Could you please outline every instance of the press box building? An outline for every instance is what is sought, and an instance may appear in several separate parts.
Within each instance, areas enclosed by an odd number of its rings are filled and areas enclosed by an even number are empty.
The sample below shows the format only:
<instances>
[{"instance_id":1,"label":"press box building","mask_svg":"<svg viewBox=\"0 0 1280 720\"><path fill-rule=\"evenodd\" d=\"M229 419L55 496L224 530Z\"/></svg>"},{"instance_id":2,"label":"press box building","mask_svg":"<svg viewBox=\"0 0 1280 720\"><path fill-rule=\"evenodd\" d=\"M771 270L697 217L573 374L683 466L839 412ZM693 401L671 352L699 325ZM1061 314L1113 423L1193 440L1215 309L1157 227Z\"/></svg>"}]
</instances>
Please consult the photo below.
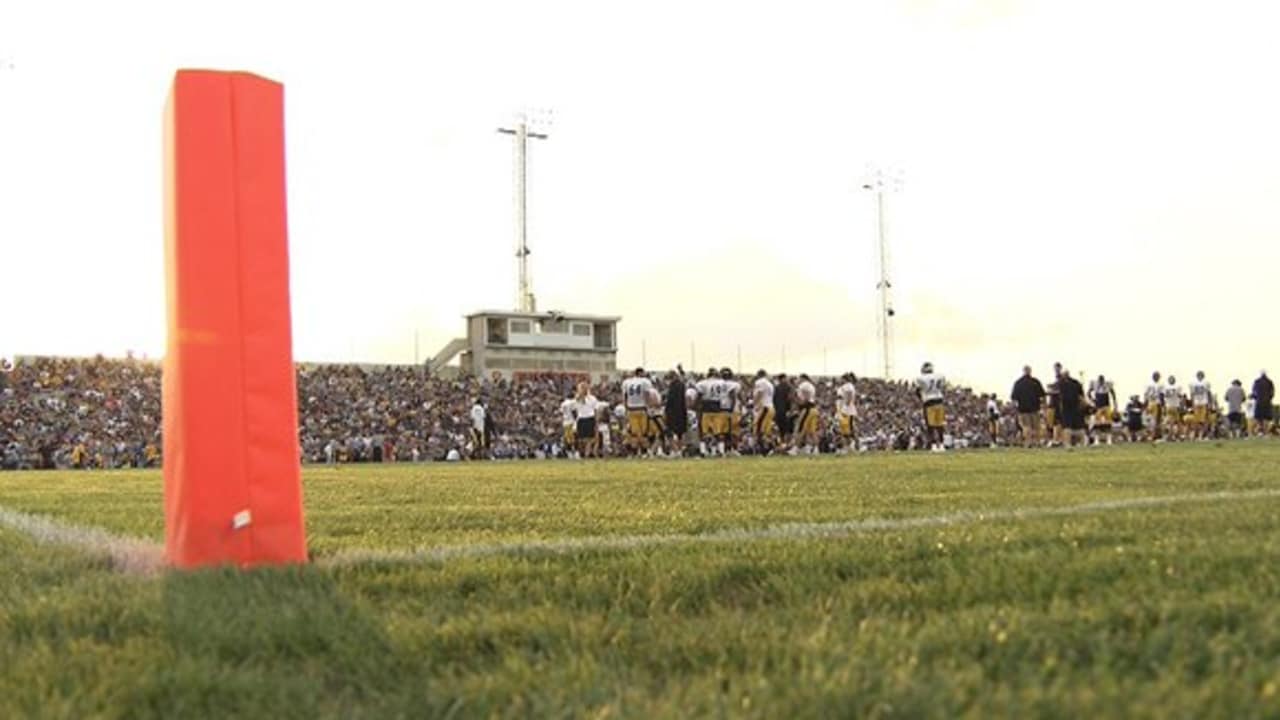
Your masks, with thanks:
<instances>
[{"instance_id":1,"label":"press box building","mask_svg":"<svg viewBox=\"0 0 1280 720\"><path fill-rule=\"evenodd\" d=\"M558 373L577 375L593 379L603 376L617 377L617 326L621 317L577 314L558 312L480 311L466 316L467 337L455 339L430 361L428 370L437 371L458 356L460 371L480 377L492 377L496 374L510 380L533 374Z\"/></svg>"}]
</instances>

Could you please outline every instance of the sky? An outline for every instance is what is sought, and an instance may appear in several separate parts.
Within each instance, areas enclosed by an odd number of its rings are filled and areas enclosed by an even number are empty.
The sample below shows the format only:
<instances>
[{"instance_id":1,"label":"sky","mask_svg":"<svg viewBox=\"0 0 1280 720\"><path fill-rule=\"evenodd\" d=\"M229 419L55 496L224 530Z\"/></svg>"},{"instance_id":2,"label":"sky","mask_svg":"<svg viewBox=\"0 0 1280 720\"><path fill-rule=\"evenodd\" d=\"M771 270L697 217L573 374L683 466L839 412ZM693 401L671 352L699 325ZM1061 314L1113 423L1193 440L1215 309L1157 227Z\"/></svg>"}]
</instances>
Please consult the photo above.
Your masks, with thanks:
<instances>
[{"instance_id":1,"label":"sky","mask_svg":"<svg viewBox=\"0 0 1280 720\"><path fill-rule=\"evenodd\" d=\"M1086 374L1106 373L1128 395L1155 369L1189 378L1199 368L1219 387L1280 361L1271 291L1280 259L1280 42L1280 6L1271 3L912 0L897 2L241 2L80 2L0 0L0 354L162 354L165 333L161 193L161 112L174 70L187 67L251 70L285 83L294 357L318 361L412 362L462 334L464 313L514 306L512 143L495 130L523 111L543 116L548 137L530 147L529 232L534 289L541 309L621 315L619 365L742 365L744 370L879 373L875 198L861 187L876 167L901 180L884 204L895 306L893 375L913 376L926 359L951 379L1004 393L1025 362L1046 377L1054 360Z\"/></svg>"}]
</instances>

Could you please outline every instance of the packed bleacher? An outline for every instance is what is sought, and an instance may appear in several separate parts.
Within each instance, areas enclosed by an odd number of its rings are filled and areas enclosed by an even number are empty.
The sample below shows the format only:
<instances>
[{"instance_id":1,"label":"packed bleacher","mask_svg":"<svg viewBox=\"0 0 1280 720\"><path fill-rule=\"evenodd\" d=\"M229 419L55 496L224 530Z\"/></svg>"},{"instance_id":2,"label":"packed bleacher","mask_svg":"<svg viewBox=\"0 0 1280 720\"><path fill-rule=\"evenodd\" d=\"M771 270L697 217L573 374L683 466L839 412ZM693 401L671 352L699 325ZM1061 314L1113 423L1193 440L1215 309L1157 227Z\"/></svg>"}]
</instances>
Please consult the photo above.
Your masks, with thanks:
<instances>
[{"instance_id":1,"label":"packed bleacher","mask_svg":"<svg viewBox=\"0 0 1280 720\"><path fill-rule=\"evenodd\" d=\"M563 375L524 376L518 381L464 376L450 379L430 376L419 366L367 366L344 364L299 365L297 379L301 455L305 462L366 462L425 461L472 455L469 411L477 397L483 399L493 427L487 455L496 459L563 457L560 403L573 392L574 379ZM4 468L112 468L158 466L162 461L160 364L133 359L25 357L0 369L0 465ZM908 449L922 446L920 404L910 383L863 379L857 383L862 447L870 449ZM984 398L965 388L948 389L948 430L957 445L989 445ZM830 414L838 379L814 378L818 391L818 407ZM592 392L611 405L621 402L619 382L598 380ZM832 430L825 421L822 428L824 450L831 447Z\"/></svg>"}]
</instances>

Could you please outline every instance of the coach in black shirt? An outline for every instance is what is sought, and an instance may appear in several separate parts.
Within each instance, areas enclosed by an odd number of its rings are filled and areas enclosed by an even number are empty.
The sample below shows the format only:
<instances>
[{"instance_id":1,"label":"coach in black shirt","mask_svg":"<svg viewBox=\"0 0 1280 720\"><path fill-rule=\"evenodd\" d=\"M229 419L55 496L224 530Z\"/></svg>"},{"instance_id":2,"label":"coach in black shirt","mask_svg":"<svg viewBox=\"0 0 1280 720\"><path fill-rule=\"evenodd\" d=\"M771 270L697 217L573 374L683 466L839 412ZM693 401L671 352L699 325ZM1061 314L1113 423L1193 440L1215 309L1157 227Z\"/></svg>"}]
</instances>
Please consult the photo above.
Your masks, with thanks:
<instances>
[{"instance_id":1,"label":"coach in black shirt","mask_svg":"<svg viewBox=\"0 0 1280 720\"><path fill-rule=\"evenodd\" d=\"M778 429L779 436L785 446L789 441L794 429L793 419L790 415L792 388L785 373L777 375L777 380L774 387L774 397L775 423Z\"/></svg>"},{"instance_id":2,"label":"coach in black shirt","mask_svg":"<svg viewBox=\"0 0 1280 720\"><path fill-rule=\"evenodd\" d=\"M1275 392L1273 383L1268 377L1264 370L1253 384L1251 396L1256 401L1254 415L1261 432L1266 433L1270 431L1270 424L1273 419L1273 412L1272 407Z\"/></svg>"},{"instance_id":3,"label":"coach in black shirt","mask_svg":"<svg viewBox=\"0 0 1280 720\"><path fill-rule=\"evenodd\" d=\"M686 396L686 388L683 377L682 367L678 366L678 372L669 374L667 380L667 392L665 402L665 416L667 432L673 441L673 450L681 447L688 429L688 422Z\"/></svg>"},{"instance_id":4,"label":"coach in black shirt","mask_svg":"<svg viewBox=\"0 0 1280 720\"><path fill-rule=\"evenodd\" d=\"M1045 390L1041 382L1032 375L1032 370L1030 366L1024 366L1022 375L1014 384L1010 398L1016 403L1019 416L1019 424L1023 435L1024 445L1029 446L1039 443L1041 426L1040 413L1045 395Z\"/></svg>"},{"instance_id":5,"label":"coach in black shirt","mask_svg":"<svg viewBox=\"0 0 1280 720\"><path fill-rule=\"evenodd\" d=\"M1084 405L1085 401L1085 392L1081 383L1072 377L1068 371L1064 369L1059 378L1059 400L1061 407L1062 425L1067 435L1066 444L1073 446L1084 439L1085 423Z\"/></svg>"}]
</instances>

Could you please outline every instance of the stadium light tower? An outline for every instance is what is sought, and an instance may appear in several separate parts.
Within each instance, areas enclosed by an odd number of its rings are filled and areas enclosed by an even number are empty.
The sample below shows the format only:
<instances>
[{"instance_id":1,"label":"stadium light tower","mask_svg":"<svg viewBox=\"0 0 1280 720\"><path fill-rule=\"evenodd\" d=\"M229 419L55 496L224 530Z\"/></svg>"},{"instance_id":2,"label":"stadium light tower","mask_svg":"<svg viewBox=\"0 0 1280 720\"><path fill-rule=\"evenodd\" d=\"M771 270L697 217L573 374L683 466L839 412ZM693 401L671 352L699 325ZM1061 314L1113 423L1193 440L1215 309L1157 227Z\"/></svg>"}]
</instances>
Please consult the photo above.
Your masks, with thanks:
<instances>
[{"instance_id":1,"label":"stadium light tower","mask_svg":"<svg viewBox=\"0 0 1280 720\"><path fill-rule=\"evenodd\" d=\"M893 320L895 313L892 303L892 284L890 278L888 245L885 224L885 206L884 197L886 193L901 188L901 179L878 169L871 173L869 179L862 185L863 189L874 193L876 202L876 236L879 274L876 287L879 301L877 316L877 336L881 346L883 377L887 380L891 378L893 365Z\"/></svg>"},{"instance_id":2,"label":"stadium light tower","mask_svg":"<svg viewBox=\"0 0 1280 720\"><path fill-rule=\"evenodd\" d=\"M529 138L540 139L547 139L548 135L544 132L538 132L530 129L530 125L547 124L545 120L535 124L529 113L521 112L512 127L500 127L497 132L514 135L514 174L516 211L515 216L515 254L517 261L517 283L516 310L523 312L536 312L536 301L532 291L528 262L529 249L527 239L527 147Z\"/></svg>"}]
</instances>

